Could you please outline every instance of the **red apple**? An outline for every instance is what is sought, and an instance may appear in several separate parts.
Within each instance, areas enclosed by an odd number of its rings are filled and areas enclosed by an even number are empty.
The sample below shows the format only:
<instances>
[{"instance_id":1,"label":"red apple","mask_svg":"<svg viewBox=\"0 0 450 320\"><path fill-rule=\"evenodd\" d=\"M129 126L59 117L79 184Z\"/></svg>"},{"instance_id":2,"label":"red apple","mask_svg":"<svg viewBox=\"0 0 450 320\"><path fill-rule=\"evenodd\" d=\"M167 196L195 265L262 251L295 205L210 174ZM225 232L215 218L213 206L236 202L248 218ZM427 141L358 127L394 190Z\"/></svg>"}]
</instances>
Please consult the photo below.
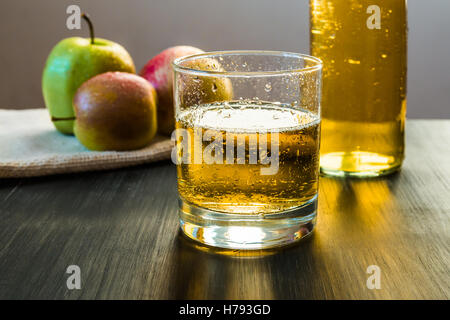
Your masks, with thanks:
<instances>
[{"instance_id":1,"label":"red apple","mask_svg":"<svg viewBox=\"0 0 450 320\"><path fill-rule=\"evenodd\" d=\"M175 123L173 99L173 77L172 62L177 58L184 56L202 53L204 52L203 50L189 46L174 46L163 51L151 59L142 69L139 74L150 82L156 90L158 98L157 114L158 126L158 132L165 135L170 135L175 128Z\"/></svg>"},{"instance_id":2,"label":"red apple","mask_svg":"<svg viewBox=\"0 0 450 320\"><path fill-rule=\"evenodd\" d=\"M108 72L96 76L83 83L74 96L73 104L76 118L74 129L75 135L84 146L91 150L114 150L118 151L139 149L149 144L155 135L157 130L156 99L155 90L148 81L134 74L122 72Z\"/></svg>"}]
</instances>

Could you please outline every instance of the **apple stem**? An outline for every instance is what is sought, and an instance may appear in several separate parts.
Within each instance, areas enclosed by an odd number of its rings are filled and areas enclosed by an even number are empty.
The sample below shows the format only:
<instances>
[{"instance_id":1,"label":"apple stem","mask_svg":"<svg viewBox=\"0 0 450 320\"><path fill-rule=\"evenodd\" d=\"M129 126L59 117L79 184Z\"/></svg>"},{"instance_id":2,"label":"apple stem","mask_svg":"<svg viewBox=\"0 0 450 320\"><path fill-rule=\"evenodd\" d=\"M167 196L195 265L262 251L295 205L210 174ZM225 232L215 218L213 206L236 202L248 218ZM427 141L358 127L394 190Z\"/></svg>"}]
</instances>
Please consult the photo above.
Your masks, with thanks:
<instances>
[{"instance_id":1,"label":"apple stem","mask_svg":"<svg viewBox=\"0 0 450 320\"><path fill-rule=\"evenodd\" d=\"M82 17L87 23L89 27L91 42L91 44L94 44L94 39L95 41L94 34L94 30L93 25L91 21L90 16L86 13L82 13Z\"/></svg>"},{"instance_id":2,"label":"apple stem","mask_svg":"<svg viewBox=\"0 0 450 320\"><path fill-rule=\"evenodd\" d=\"M63 121L76 120L76 117L69 117L65 118L53 117L52 115L51 120L52 122L59 121Z\"/></svg>"}]
</instances>

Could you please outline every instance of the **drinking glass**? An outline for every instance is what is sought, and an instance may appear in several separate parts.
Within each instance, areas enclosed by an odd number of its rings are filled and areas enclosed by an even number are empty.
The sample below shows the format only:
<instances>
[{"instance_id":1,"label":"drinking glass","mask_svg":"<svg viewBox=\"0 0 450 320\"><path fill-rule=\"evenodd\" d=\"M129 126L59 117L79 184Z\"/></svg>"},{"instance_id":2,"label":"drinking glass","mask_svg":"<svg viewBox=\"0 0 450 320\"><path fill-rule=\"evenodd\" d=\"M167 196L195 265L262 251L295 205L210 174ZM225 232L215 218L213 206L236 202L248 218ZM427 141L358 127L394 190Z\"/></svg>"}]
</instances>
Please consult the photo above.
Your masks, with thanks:
<instances>
[{"instance_id":1,"label":"drinking glass","mask_svg":"<svg viewBox=\"0 0 450 320\"><path fill-rule=\"evenodd\" d=\"M298 240L311 233L316 221L319 161L321 74L322 64L319 59L302 54L272 51L229 51L206 53L179 58L174 61L174 92L176 129L171 138L177 143L172 156L177 165L181 228L188 237L210 246L235 249L260 249L285 245Z\"/></svg>"}]
</instances>

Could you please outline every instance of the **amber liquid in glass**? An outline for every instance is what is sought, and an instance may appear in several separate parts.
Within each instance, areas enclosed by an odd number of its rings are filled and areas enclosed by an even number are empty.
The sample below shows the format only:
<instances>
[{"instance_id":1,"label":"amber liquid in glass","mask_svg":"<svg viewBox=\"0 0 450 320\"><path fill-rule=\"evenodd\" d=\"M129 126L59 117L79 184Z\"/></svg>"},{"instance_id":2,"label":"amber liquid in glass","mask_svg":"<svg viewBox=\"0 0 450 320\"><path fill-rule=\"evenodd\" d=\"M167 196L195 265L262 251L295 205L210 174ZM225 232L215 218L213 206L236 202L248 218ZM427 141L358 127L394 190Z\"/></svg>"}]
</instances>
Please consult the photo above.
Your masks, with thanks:
<instances>
[{"instance_id":1,"label":"amber liquid in glass","mask_svg":"<svg viewBox=\"0 0 450 320\"><path fill-rule=\"evenodd\" d=\"M191 164L183 163L178 164L178 187L180 196L188 203L215 211L234 214L261 215L280 212L298 207L316 198L318 184L320 119L310 112L291 107L268 104L237 103L229 102L226 107L222 103L197 106L179 114L176 127L187 130L191 137ZM278 159L277 169L271 174L262 175L260 169L269 165L261 163L261 156L256 163L249 163L251 152L248 141L260 142L264 135L267 142L267 155L273 156L277 151ZM199 145L200 150L195 150L194 136L196 128L203 136L207 130L215 139L219 138L223 143L221 157L223 163L213 163L205 151L212 142L203 140ZM234 151L230 164L226 158L226 143L233 139ZM201 163L194 163L193 154L200 151L203 156ZM244 149L245 158L240 157L236 148L245 142ZM272 137L276 133L277 150L274 149Z\"/></svg>"}]
</instances>

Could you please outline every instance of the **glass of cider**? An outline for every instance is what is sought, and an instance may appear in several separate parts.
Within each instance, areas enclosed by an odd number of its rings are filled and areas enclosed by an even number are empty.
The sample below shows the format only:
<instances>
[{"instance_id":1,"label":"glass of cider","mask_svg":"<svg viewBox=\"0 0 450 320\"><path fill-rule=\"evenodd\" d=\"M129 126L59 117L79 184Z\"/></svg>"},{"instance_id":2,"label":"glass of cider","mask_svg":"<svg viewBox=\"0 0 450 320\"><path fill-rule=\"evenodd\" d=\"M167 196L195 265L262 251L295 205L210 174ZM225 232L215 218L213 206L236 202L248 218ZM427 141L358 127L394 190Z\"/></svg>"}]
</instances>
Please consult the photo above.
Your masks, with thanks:
<instances>
[{"instance_id":1,"label":"glass of cider","mask_svg":"<svg viewBox=\"0 0 450 320\"><path fill-rule=\"evenodd\" d=\"M302 54L272 51L229 51L206 53L179 58L173 62L176 129L172 136L176 144L172 157L177 166L181 229L189 237L206 245L225 248L254 250L282 246L299 240L312 232L316 220L319 161L321 77L322 64L319 59Z\"/></svg>"}]
</instances>

